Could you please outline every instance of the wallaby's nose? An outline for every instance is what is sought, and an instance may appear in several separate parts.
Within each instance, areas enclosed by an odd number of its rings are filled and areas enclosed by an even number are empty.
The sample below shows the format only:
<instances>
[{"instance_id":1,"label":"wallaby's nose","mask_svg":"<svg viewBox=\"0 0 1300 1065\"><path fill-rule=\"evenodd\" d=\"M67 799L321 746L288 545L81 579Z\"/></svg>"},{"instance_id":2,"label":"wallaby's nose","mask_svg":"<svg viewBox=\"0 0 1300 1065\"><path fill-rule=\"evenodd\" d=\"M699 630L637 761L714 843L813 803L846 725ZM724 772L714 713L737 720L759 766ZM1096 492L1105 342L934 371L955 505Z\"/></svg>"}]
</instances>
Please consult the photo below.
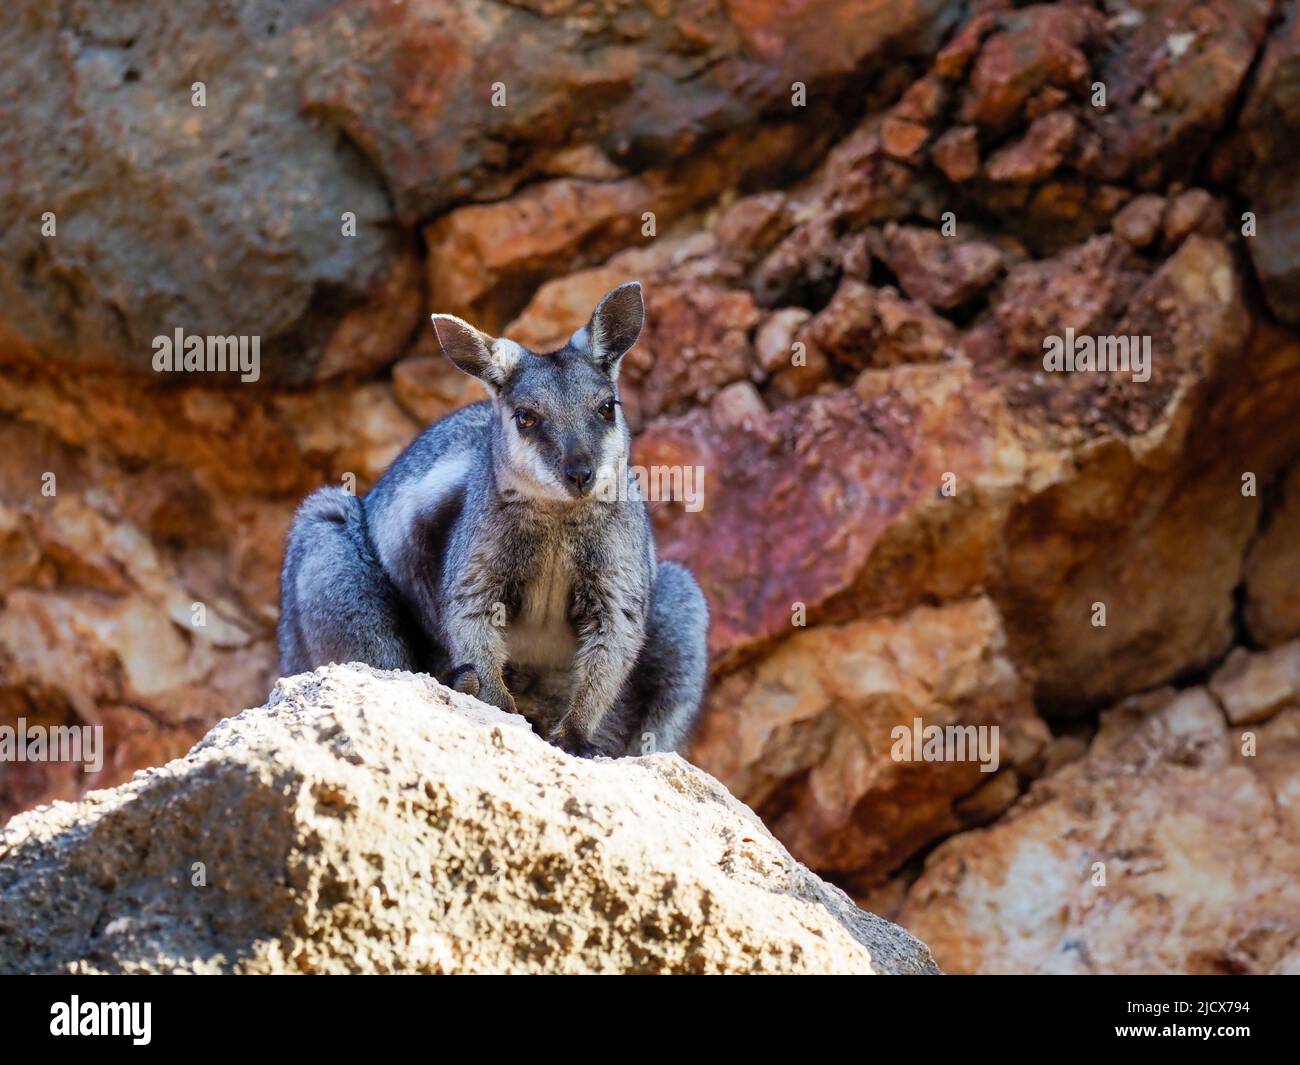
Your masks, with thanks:
<instances>
[{"instance_id":1,"label":"wallaby's nose","mask_svg":"<svg viewBox=\"0 0 1300 1065\"><path fill-rule=\"evenodd\" d=\"M586 494L592 484L593 476L593 471L590 463L584 460L579 459L566 462L564 469L564 474L570 486L580 494Z\"/></svg>"}]
</instances>

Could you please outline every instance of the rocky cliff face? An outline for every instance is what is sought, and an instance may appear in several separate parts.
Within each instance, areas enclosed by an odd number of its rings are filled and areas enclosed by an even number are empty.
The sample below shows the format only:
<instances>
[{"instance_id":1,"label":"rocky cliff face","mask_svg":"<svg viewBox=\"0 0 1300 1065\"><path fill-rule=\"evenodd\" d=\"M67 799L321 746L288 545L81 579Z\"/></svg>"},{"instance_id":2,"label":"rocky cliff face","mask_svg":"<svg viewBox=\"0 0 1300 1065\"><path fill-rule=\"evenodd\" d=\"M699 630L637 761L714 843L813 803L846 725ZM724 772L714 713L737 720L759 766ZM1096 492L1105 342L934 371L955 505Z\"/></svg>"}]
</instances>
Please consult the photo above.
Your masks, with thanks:
<instances>
[{"instance_id":1,"label":"rocky cliff face","mask_svg":"<svg viewBox=\"0 0 1300 1065\"><path fill-rule=\"evenodd\" d=\"M933 944L946 965L959 972L1128 973L1300 973L1300 812L1294 799L1300 783L1300 642L1263 654L1234 652L1206 686L1157 690L1125 700L1104 714L1091 745L1062 745L1057 758L1063 767L1036 780L1020 803L991 827L953 837L936 849L908 895L898 919Z\"/></svg>"},{"instance_id":2,"label":"rocky cliff face","mask_svg":"<svg viewBox=\"0 0 1300 1065\"><path fill-rule=\"evenodd\" d=\"M722 785L672 754L596 762L566 756L534 735L525 722L419 677L351 666L331 667L278 684L268 704L219 723L187 756L77 804L60 803L13 819L0 835L0 966L6 972L844 973L919 974L938 971L924 945L890 923L872 916L800 865Z\"/></svg>"},{"instance_id":3,"label":"rocky cliff face","mask_svg":"<svg viewBox=\"0 0 1300 1065\"><path fill-rule=\"evenodd\" d=\"M1300 636L1300 271L1297 267L1300 21L1290 2L978 3L515 4L426 0L217 5L187 0L169 7L12 4L0 73L0 597L0 717L104 727L110 758L100 775L67 764L0 765L0 802L9 813L176 757L232 707L258 705L274 681L273 629L282 536L297 499L323 482L367 486L422 425L473 397L473 387L437 356L426 313L448 311L536 345L567 335L611 285L635 276L647 285L648 329L623 371L638 463L703 467L703 506L655 505L661 554L692 565L713 606L714 690L691 757L754 807L798 859L929 936L944 968L1057 967L1268 970L1291 965L1300 932L1280 886L1297 853L1293 830L1267 829L1278 863L1257 865L1251 812L1293 785L1287 694L1265 727L1244 727L1209 681L1245 654L1268 656ZM152 338L175 331L262 338L261 380L151 372ZM999 727L1001 759L994 773L969 762L895 761L890 735L918 718L943 726ZM1074 335L1150 338L1150 374L1044 371L1044 339ZM1171 916L1129 836L1149 837L1180 885L1226 860L1235 891L1197 894L1191 917ZM1160 811L1202 786L1236 795L1176 824ZM1149 732L1185 727L1204 739L1190 755ZM1094 861L1108 862L1108 888L1092 888ZM1016 859L1049 835L1052 856Z\"/></svg>"}]
</instances>

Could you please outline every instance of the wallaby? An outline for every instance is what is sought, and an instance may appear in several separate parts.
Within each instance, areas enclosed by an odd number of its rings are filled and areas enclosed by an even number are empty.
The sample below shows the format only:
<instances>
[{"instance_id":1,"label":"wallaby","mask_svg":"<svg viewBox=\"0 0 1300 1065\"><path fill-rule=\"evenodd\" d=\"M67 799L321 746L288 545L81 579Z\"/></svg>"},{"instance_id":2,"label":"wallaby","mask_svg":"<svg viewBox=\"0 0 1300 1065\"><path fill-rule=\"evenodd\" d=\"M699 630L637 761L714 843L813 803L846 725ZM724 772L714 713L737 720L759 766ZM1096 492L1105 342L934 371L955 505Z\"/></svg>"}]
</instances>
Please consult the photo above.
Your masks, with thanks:
<instances>
[{"instance_id":1,"label":"wallaby","mask_svg":"<svg viewBox=\"0 0 1300 1065\"><path fill-rule=\"evenodd\" d=\"M620 361L640 335L644 314L640 284L620 285L600 301L589 321L559 350L541 355L507 339L493 339L453 315L433 315L438 342L451 362L483 383L491 399L458 410L433 424L405 449L362 500L339 488L319 489L302 503L290 531L282 573L279 637L283 675L305 672L329 662L361 661L378 668L425 672L502 709L524 714L541 735L573 754L612 756L678 749L688 737L699 712L706 677L708 612L704 597L688 569L657 559L646 506L626 466L630 437L616 387Z\"/></svg>"}]
</instances>

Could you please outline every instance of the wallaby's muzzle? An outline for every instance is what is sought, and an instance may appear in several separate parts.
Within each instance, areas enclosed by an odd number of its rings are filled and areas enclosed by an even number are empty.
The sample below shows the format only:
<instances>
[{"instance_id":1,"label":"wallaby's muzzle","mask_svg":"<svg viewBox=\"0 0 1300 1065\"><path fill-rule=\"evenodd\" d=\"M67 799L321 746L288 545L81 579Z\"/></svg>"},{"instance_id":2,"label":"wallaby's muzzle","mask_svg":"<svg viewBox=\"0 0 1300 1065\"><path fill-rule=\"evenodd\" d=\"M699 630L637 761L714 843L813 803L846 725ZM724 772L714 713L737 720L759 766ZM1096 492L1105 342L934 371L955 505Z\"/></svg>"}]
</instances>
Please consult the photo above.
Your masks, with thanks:
<instances>
[{"instance_id":1,"label":"wallaby's muzzle","mask_svg":"<svg viewBox=\"0 0 1300 1065\"><path fill-rule=\"evenodd\" d=\"M590 492L594 481L594 475L591 462L586 457L566 457L563 468L565 483L569 491L578 496L584 496Z\"/></svg>"}]
</instances>

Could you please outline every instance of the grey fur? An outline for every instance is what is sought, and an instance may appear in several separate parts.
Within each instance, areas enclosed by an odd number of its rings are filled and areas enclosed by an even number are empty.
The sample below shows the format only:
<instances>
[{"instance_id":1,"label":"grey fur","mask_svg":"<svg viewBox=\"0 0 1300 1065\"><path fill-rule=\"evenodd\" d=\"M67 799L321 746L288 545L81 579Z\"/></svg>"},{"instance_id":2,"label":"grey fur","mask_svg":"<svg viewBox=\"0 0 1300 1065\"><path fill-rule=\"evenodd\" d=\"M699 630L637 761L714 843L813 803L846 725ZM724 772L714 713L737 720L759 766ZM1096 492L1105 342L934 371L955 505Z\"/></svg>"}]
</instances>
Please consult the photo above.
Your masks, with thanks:
<instances>
[{"instance_id":1,"label":"grey fur","mask_svg":"<svg viewBox=\"0 0 1300 1065\"><path fill-rule=\"evenodd\" d=\"M338 489L321 489L303 502L290 532L282 576L281 670L286 676L337 660L426 672L503 709L520 712L547 738L575 753L613 755L677 749L687 740L698 716L706 678L707 603L688 569L657 561L648 515L633 481L617 493L631 439L616 398L619 362L639 334L644 315L639 284L619 286L601 301L589 322L560 351L538 355L508 340L489 338L458 318L433 316L442 349L455 364L483 381L492 398L437 421L406 449L362 501Z\"/></svg>"}]
</instances>

